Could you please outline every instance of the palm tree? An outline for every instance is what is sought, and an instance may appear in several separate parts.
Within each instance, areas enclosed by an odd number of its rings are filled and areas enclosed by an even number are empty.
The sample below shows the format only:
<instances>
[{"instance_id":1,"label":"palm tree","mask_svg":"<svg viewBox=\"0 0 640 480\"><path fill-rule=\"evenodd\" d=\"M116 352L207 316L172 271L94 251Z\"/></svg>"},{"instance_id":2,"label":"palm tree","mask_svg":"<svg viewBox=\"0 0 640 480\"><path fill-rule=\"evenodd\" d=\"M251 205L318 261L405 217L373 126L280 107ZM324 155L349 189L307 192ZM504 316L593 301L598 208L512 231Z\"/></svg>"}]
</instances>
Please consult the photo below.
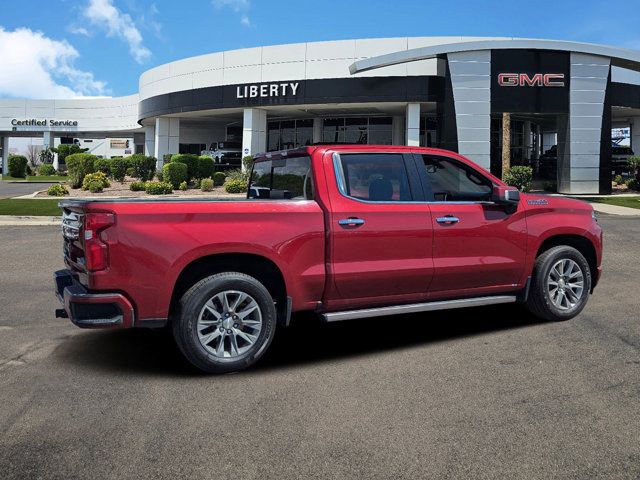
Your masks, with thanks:
<instances>
[{"instance_id":1,"label":"palm tree","mask_svg":"<svg viewBox=\"0 0 640 480\"><path fill-rule=\"evenodd\" d=\"M503 180L510 167L510 143L511 138L510 131L510 113L506 112L503 112L502 123L502 176Z\"/></svg>"}]
</instances>

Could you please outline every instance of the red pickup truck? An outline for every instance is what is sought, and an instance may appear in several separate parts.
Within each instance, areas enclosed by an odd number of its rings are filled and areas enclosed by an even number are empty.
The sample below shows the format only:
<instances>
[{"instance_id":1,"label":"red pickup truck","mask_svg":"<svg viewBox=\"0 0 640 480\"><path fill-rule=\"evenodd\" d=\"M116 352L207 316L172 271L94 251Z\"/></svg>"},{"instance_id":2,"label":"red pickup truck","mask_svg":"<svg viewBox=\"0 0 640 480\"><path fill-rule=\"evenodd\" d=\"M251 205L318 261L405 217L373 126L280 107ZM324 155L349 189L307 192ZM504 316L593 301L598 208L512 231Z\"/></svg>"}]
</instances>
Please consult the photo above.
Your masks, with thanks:
<instances>
[{"instance_id":1,"label":"red pickup truck","mask_svg":"<svg viewBox=\"0 0 640 480\"><path fill-rule=\"evenodd\" d=\"M538 317L550 320L571 319L583 309L601 274L602 233L590 204L568 198L522 194L456 153L431 148L354 145L324 145L259 155L255 160L247 199L220 200L179 198L79 200L62 201L65 269L55 273L57 294L65 307L56 311L57 316L70 318L78 327L100 328L162 327L170 324L180 351L197 367L210 373L240 370L256 362L267 350L277 330L288 325L292 312L314 311L328 322L397 314L513 302L521 302Z\"/></svg>"}]
</instances>

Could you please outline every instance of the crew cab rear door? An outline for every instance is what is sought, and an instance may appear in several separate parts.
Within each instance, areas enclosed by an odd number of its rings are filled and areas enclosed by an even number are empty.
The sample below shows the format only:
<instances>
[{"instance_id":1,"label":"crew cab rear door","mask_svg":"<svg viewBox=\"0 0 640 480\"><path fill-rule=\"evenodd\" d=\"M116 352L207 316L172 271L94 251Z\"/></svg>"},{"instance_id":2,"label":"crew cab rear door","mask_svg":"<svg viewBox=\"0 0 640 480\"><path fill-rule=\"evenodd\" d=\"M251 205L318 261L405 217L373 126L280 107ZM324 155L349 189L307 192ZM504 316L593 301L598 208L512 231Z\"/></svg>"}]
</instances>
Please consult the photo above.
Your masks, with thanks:
<instances>
[{"instance_id":1,"label":"crew cab rear door","mask_svg":"<svg viewBox=\"0 0 640 480\"><path fill-rule=\"evenodd\" d=\"M515 289L521 281L524 271L526 247L526 221L523 207L509 213L506 208L491 201L493 186L491 179L483 174L479 167L473 167L453 156L426 154L414 154L427 201L430 202L433 243L434 276L428 292L430 298L456 297L487 294Z\"/></svg>"},{"instance_id":2,"label":"crew cab rear door","mask_svg":"<svg viewBox=\"0 0 640 480\"><path fill-rule=\"evenodd\" d=\"M432 227L429 207L424 201L423 193L411 154L391 151L373 152L347 150L325 153L324 162L331 207L328 217L329 246L328 267L330 282L327 286L325 302L335 305L368 305L398 301L411 301L424 298L432 277L433 263L431 256L432 244Z\"/></svg>"}]
</instances>

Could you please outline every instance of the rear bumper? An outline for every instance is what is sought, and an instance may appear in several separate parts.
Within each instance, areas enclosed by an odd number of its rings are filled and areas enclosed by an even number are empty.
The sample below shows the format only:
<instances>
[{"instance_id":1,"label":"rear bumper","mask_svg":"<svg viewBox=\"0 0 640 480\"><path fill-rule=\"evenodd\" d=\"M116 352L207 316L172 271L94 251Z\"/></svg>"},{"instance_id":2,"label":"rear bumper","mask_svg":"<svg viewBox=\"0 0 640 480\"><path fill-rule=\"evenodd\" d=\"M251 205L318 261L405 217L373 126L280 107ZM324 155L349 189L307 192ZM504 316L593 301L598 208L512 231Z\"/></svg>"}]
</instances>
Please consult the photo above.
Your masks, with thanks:
<instances>
[{"instance_id":1,"label":"rear bumper","mask_svg":"<svg viewBox=\"0 0 640 480\"><path fill-rule=\"evenodd\" d=\"M135 318L133 304L121 293L90 293L85 287L74 280L72 274L67 270L59 270L54 273L56 295L62 304L67 317L77 326L83 328L130 328L134 326Z\"/></svg>"}]
</instances>

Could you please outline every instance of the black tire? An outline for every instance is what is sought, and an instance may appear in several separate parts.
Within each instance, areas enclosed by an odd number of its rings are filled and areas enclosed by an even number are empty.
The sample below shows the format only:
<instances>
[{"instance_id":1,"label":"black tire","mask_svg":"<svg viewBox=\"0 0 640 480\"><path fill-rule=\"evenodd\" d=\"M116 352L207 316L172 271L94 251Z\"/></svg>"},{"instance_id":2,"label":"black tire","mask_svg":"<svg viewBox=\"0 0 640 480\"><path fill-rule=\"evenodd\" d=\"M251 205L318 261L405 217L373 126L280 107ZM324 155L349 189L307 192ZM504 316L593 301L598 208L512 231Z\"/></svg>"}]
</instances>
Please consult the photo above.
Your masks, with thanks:
<instances>
[{"instance_id":1,"label":"black tire","mask_svg":"<svg viewBox=\"0 0 640 480\"><path fill-rule=\"evenodd\" d=\"M571 319L580 313L586 305L591 289L592 279L589 264L583 255L576 249L568 246L560 245L552 248L542 253L536 260L526 306L532 314L542 319L553 321L562 321ZM548 283L548 279L552 268L562 259L571 260L577 264L583 274L583 287L580 297L572 308L559 308L552 300Z\"/></svg>"},{"instance_id":2,"label":"black tire","mask_svg":"<svg viewBox=\"0 0 640 480\"><path fill-rule=\"evenodd\" d=\"M174 316L173 327L173 334L176 342L183 355L195 366L201 370L210 373L228 373L238 371L246 368L258 361L268 348L274 338L277 322L274 301L267 289L256 279L246 274L235 272L225 272L216 274L203 279L192 286L182 297ZM199 339L198 328L198 320L207 302L215 296L226 291L235 291L244 293L253 298L258 305L260 312L262 324L261 329L254 343L248 347L246 351L234 357L225 358L216 355L207 349ZM219 327L213 326L209 328L214 330Z\"/></svg>"}]
</instances>

